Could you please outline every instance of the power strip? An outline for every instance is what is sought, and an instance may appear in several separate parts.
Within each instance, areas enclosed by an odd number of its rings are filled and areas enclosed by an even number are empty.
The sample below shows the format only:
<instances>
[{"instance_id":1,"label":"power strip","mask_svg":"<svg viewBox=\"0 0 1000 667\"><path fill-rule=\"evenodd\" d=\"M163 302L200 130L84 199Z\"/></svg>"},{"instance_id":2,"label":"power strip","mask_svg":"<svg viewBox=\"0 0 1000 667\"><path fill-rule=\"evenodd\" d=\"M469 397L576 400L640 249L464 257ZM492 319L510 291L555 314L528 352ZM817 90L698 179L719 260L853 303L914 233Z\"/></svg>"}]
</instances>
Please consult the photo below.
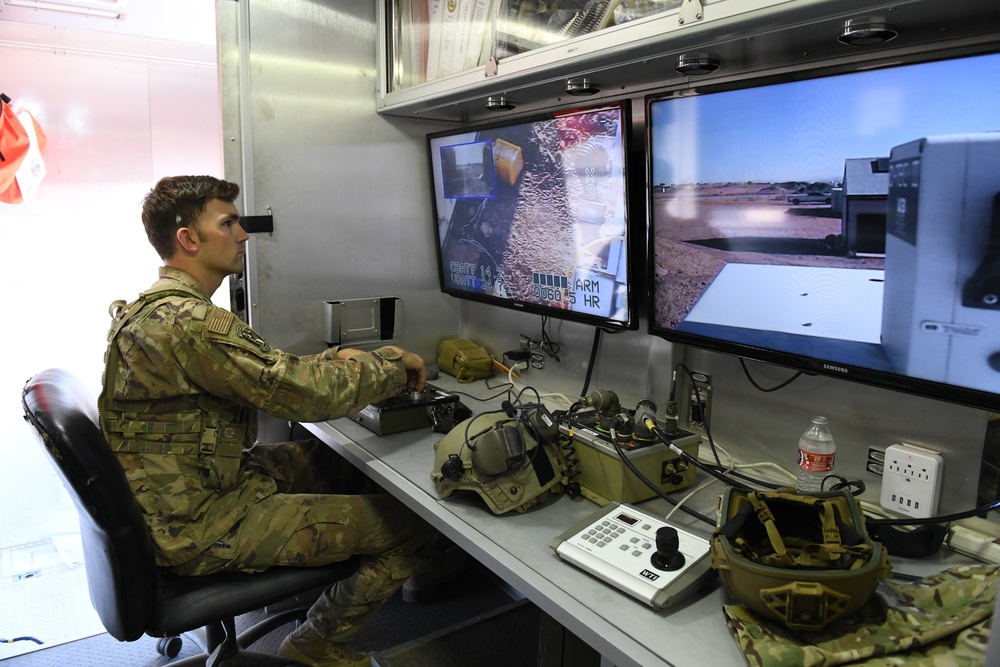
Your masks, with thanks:
<instances>
[{"instance_id":1,"label":"power strip","mask_svg":"<svg viewBox=\"0 0 1000 667\"><path fill-rule=\"evenodd\" d=\"M943 465L943 458L935 451L904 443L891 445L886 449L880 503L885 509L915 518L923 518L932 516L937 512L939 500Z\"/></svg>"},{"instance_id":2,"label":"power strip","mask_svg":"<svg viewBox=\"0 0 1000 667\"><path fill-rule=\"evenodd\" d=\"M974 530L959 525L955 525L950 528L946 542L953 550L985 562L996 564L1000 563L1000 538L994 538Z\"/></svg>"}]
</instances>

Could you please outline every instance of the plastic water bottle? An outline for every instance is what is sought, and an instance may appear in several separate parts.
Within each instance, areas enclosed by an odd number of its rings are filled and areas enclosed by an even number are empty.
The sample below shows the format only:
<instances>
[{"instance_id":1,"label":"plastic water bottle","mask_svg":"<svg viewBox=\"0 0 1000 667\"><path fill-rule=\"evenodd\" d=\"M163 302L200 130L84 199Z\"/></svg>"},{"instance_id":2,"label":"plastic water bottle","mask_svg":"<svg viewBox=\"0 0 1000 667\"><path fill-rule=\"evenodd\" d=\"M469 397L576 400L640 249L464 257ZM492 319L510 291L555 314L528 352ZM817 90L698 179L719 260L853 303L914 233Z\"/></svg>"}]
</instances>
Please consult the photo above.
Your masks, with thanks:
<instances>
[{"instance_id":1,"label":"plastic water bottle","mask_svg":"<svg viewBox=\"0 0 1000 667\"><path fill-rule=\"evenodd\" d=\"M835 460L836 445L828 427L827 418L822 416L813 417L812 423L800 438L798 448L798 460L796 490L802 494L811 494L821 492L824 478L833 473Z\"/></svg>"}]
</instances>

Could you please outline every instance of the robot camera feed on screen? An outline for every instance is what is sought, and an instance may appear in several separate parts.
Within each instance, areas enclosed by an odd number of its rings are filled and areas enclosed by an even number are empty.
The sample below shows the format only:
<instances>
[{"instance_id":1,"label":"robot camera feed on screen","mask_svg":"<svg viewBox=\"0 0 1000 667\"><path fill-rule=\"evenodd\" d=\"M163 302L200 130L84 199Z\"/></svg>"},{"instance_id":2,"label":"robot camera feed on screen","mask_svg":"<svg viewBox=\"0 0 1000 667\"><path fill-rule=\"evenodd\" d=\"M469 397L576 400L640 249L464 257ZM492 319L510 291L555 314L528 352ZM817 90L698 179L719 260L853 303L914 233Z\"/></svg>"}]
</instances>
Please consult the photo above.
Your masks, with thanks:
<instances>
[{"instance_id":1,"label":"robot camera feed on screen","mask_svg":"<svg viewBox=\"0 0 1000 667\"><path fill-rule=\"evenodd\" d=\"M440 285L444 293L510 308L612 328L635 328L628 213L627 148L629 129L628 102L552 114L543 117L429 135L428 140L434 194Z\"/></svg>"},{"instance_id":2,"label":"robot camera feed on screen","mask_svg":"<svg viewBox=\"0 0 1000 667\"><path fill-rule=\"evenodd\" d=\"M1000 71L1000 54L989 53L841 73L823 78L748 84L691 96L664 95L647 99L650 332L674 341L995 410L1000 401L1000 93L981 84Z\"/></svg>"}]
</instances>

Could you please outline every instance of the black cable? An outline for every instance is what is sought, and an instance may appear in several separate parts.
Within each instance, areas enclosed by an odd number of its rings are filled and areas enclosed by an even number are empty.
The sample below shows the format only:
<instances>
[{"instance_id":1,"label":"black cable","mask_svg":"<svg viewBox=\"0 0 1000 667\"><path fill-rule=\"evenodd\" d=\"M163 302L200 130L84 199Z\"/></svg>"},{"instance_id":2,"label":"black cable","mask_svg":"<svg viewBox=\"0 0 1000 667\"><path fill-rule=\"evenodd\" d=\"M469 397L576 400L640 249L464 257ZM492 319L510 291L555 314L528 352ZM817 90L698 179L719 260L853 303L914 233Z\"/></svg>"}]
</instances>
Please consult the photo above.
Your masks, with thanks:
<instances>
[{"instance_id":1,"label":"black cable","mask_svg":"<svg viewBox=\"0 0 1000 667\"><path fill-rule=\"evenodd\" d=\"M596 357L600 341L601 330L598 327L595 332L586 373L585 382L582 390L579 396L586 396L588 393L593 371L596 361Z\"/></svg>"},{"instance_id":2,"label":"black cable","mask_svg":"<svg viewBox=\"0 0 1000 667\"><path fill-rule=\"evenodd\" d=\"M542 334L542 341L540 347L542 350L556 361L559 362L560 360L558 353L561 348L560 344L551 341L546 330L548 319L546 316L542 316L542 324L541 328Z\"/></svg>"},{"instance_id":3,"label":"black cable","mask_svg":"<svg viewBox=\"0 0 1000 667\"><path fill-rule=\"evenodd\" d=\"M487 389L494 390L505 386L509 388L505 392L498 394L492 398L503 395L503 393L509 393L510 389L513 386L508 377L505 382L498 385L490 386L489 381L499 375L503 374L496 370L490 377L485 379L484 382ZM475 399L482 401L491 400L489 399ZM452 393L458 393L457 391Z\"/></svg>"},{"instance_id":4,"label":"black cable","mask_svg":"<svg viewBox=\"0 0 1000 667\"><path fill-rule=\"evenodd\" d=\"M779 390L788 385L802 375L803 371L798 371L788 379L781 383L771 388L765 388L758 384L752 377L747 367L743 358L739 356L739 361L746 377L753 386L760 391L765 392L771 392Z\"/></svg>"},{"instance_id":5,"label":"black cable","mask_svg":"<svg viewBox=\"0 0 1000 667\"><path fill-rule=\"evenodd\" d=\"M505 395L509 395L510 391L509 388L490 397L483 398L477 397L466 392L451 390L446 393L464 396L480 402L488 402ZM487 388L494 389L494 388L487 385ZM508 387L510 386L508 382Z\"/></svg>"},{"instance_id":6,"label":"black cable","mask_svg":"<svg viewBox=\"0 0 1000 667\"><path fill-rule=\"evenodd\" d=\"M767 481L758 478L738 470L726 468L725 466L713 466L710 464L703 464L707 465L725 476L739 478L756 486L762 487L766 489L775 490L782 488L788 487L791 485Z\"/></svg>"},{"instance_id":7,"label":"black cable","mask_svg":"<svg viewBox=\"0 0 1000 667\"><path fill-rule=\"evenodd\" d=\"M668 435L663 430L658 427L653 427L649 429L665 444L673 451L706 473L739 491L746 493L752 493L754 489L734 482L723 474L715 470L709 465L705 464L673 444Z\"/></svg>"},{"instance_id":8,"label":"black cable","mask_svg":"<svg viewBox=\"0 0 1000 667\"><path fill-rule=\"evenodd\" d=\"M695 389L694 394L699 406L702 415L706 417L701 422L705 430L706 437L709 443L710 450L718 466L723 467L713 438L711 433L709 421L707 418L707 409L699 392ZM674 379L674 383L676 380L676 369L681 368L687 375L692 387L696 388L696 384L693 373L684 363L679 363L675 366ZM671 393L671 397L675 394L672 386Z\"/></svg>"},{"instance_id":9,"label":"black cable","mask_svg":"<svg viewBox=\"0 0 1000 667\"><path fill-rule=\"evenodd\" d=\"M704 515L681 504L676 500L670 497L658 486L654 484L640 471L635 466L630 460L618 442L617 433L612 425L611 441L622 461L638 479L651 489L661 498L682 511L714 527L716 522L712 519Z\"/></svg>"}]
</instances>

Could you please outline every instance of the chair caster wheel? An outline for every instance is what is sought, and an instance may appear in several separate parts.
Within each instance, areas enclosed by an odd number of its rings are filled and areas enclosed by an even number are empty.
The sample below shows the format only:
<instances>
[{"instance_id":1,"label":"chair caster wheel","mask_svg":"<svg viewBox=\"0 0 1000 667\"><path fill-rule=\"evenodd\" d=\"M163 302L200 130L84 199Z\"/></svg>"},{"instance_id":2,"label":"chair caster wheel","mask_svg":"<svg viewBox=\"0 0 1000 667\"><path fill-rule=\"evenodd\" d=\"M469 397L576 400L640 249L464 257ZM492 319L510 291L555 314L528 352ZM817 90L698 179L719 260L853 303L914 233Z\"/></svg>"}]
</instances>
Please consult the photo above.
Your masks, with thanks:
<instances>
[{"instance_id":1,"label":"chair caster wheel","mask_svg":"<svg viewBox=\"0 0 1000 667\"><path fill-rule=\"evenodd\" d=\"M156 645L156 649L159 654L172 659L180 653L183 643L182 637L177 636L173 636L171 637L159 638Z\"/></svg>"}]
</instances>

